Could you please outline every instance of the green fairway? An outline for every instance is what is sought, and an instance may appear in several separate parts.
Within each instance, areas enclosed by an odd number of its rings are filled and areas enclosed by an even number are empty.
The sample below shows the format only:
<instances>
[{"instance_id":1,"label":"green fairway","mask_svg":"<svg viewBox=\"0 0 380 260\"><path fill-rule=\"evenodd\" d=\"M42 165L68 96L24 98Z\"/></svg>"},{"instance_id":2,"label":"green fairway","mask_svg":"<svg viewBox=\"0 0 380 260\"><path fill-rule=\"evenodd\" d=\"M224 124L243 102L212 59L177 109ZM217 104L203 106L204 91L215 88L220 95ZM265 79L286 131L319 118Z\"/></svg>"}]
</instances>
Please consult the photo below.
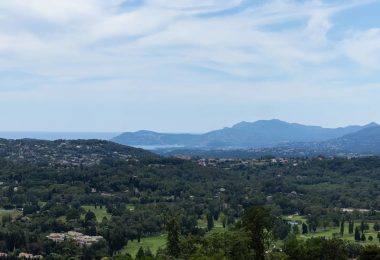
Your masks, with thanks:
<instances>
[{"instance_id":1,"label":"green fairway","mask_svg":"<svg viewBox=\"0 0 380 260\"><path fill-rule=\"evenodd\" d=\"M108 220L109 219L111 218L111 214L108 213L106 209L106 207L100 208L99 205L96 209L95 206L85 205L81 207L84 208L86 212L90 210L91 211L96 215L97 221L98 222L100 223L103 219L105 216Z\"/></svg>"},{"instance_id":2,"label":"green fairway","mask_svg":"<svg viewBox=\"0 0 380 260\"><path fill-rule=\"evenodd\" d=\"M133 211L135 210L135 206L132 204L127 204L126 207L128 210Z\"/></svg>"},{"instance_id":3,"label":"green fairway","mask_svg":"<svg viewBox=\"0 0 380 260\"><path fill-rule=\"evenodd\" d=\"M167 236L166 234L163 234L159 235L142 238L139 244L137 240L131 241L129 241L126 247L125 247L121 250L121 254L123 254L127 253L134 257L135 257L140 247L142 247L145 251L148 247L154 255L160 247L161 248L165 248L167 240Z\"/></svg>"},{"instance_id":4,"label":"green fairway","mask_svg":"<svg viewBox=\"0 0 380 260\"><path fill-rule=\"evenodd\" d=\"M9 216L7 215L11 216L12 219L15 219L17 216L22 215L22 212L21 212L17 210L10 210L0 209L0 220L2 223L2 217L5 216Z\"/></svg>"},{"instance_id":5,"label":"green fairway","mask_svg":"<svg viewBox=\"0 0 380 260\"><path fill-rule=\"evenodd\" d=\"M337 227L331 227L323 228L321 227L316 230L316 232L312 232L305 235L301 234L302 230L302 223L306 223L306 218L303 216L294 215L292 216L288 216L284 217L285 220L299 222L299 228L300 234L296 237L304 239L315 237L322 237L331 238L335 237L340 238L345 240L354 241L354 234L348 234L348 222L345 223L344 233L342 237L339 233L341 228ZM364 232L367 240L363 242L357 242L366 245L379 245L380 243L377 237L377 232L373 228L374 222L366 222L369 226L369 230ZM354 225L354 231L356 227L360 227L360 223L358 220ZM368 240L369 236L373 236L373 241Z\"/></svg>"},{"instance_id":6,"label":"green fairway","mask_svg":"<svg viewBox=\"0 0 380 260\"><path fill-rule=\"evenodd\" d=\"M212 230L213 231L219 231L224 230L222 220L224 217L223 213L221 213L218 219L219 220L214 220L214 226ZM206 229L207 227L207 221L206 216L204 216L200 219L198 219L197 223L197 227L199 228Z\"/></svg>"}]
</instances>

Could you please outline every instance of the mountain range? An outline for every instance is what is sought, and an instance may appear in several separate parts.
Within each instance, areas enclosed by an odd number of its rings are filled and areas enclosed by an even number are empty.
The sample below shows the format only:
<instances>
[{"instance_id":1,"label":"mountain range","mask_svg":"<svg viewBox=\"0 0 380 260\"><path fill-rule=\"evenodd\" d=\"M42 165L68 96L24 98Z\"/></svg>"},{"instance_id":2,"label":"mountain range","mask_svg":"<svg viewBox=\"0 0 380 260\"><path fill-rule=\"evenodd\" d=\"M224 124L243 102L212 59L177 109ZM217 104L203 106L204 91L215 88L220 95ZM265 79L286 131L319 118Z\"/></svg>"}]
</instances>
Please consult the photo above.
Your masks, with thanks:
<instances>
[{"instance_id":1,"label":"mountain range","mask_svg":"<svg viewBox=\"0 0 380 260\"><path fill-rule=\"evenodd\" d=\"M337 128L325 128L318 126L311 126L294 123L285 122L277 119L271 120L262 120L254 122L241 122L233 126L201 134L176 134L160 133L149 131L127 132L113 138L112 141L120 144L155 149L204 149L208 150L223 149L247 149L270 148L285 146L290 146L295 147L308 145L312 145L316 147L329 147L333 146L342 149L350 148L355 145L355 150L362 152L365 151L378 151L377 145L373 143L373 140L379 140L380 145L380 126L375 123L372 123L362 126L357 125ZM364 138L365 142L360 141Z\"/></svg>"}]
</instances>

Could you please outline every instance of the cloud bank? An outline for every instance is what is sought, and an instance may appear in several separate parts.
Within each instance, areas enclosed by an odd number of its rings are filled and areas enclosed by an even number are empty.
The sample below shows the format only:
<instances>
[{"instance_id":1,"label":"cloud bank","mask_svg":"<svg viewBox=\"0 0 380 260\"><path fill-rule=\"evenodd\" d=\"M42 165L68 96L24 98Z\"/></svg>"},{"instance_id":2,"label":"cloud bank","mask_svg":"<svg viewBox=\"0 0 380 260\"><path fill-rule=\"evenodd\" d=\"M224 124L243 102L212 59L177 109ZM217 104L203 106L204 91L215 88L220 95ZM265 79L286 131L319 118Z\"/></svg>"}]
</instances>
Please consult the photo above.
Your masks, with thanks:
<instances>
[{"instance_id":1,"label":"cloud bank","mask_svg":"<svg viewBox=\"0 0 380 260\"><path fill-rule=\"evenodd\" d=\"M78 0L74 1L58 0L2 0L0 4L0 109L7 112L4 130L70 130L119 131L146 128L170 131L201 131L234 123L239 120L253 120L270 117L333 126L352 123L360 123L369 119L369 110L378 108L373 97L378 97L380 61L380 26L369 21L359 24L352 20L347 27L338 27L351 18L346 13L365 8L380 10L378 1L316 1L182 0L175 1L163 0ZM376 115L371 121L380 119L380 115Z\"/></svg>"}]
</instances>

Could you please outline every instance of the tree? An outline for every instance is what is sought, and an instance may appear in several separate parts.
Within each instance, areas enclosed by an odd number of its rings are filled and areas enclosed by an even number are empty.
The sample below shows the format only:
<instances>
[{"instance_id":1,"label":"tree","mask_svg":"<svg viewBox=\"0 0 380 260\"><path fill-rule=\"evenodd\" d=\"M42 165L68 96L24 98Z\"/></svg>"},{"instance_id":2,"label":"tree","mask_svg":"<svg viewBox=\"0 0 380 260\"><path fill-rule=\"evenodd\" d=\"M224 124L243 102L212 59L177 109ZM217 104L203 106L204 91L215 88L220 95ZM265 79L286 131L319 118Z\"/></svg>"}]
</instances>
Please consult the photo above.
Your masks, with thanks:
<instances>
[{"instance_id":1,"label":"tree","mask_svg":"<svg viewBox=\"0 0 380 260\"><path fill-rule=\"evenodd\" d=\"M88 211L85 215L85 226L90 226L95 225L96 221L96 216L94 212L90 211Z\"/></svg>"},{"instance_id":2,"label":"tree","mask_svg":"<svg viewBox=\"0 0 380 260\"><path fill-rule=\"evenodd\" d=\"M108 243L111 255L112 255L117 251L121 249L126 245L128 241L127 239L125 230L123 229L121 224L119 225L115 224L115 226L110 227L107 231L105 236L104 236Z\"/></svg>"},{"instance_id":3,"label":"tree","mask_svg":"<svg viewBox=\"0 0 380 260\"><path fill-rule=\"evenodd\" d=\"M176 258L180 255L179 236L179 227L177 221L174 217L171 217L167 223L167 228L168 236L167 249L168 255L169 255Z\"/></svg>"},{"instance_id":4,"label":"tree","mask_svg":"<svg viewBox=\"0 0 380 260\"><path fill-rule=\"evenodd\" d=\"M380 259L380 249L378 246L370 245L372 246L367 246L362 249L360 255L359 259L362 260L369 260Z\"/></svg>"},{"instance_id":5,"label":"tree","mask_svg":"<svg viewBox=\"0 0 380 260\"><path fill-rule=\"evenodd\" d=\"M343 236L344 234L344 221L341 221L340 228L340 235Z\"/></svg>"},{"instance_id":6,"label":"tree","mask_svg":"<svg viewBox=\"0 0 380 260\"><path fill-rule=\"evenodd\" d=\"M141 245L136 255L136 259L143 259L145 257L145 253L143 247L142 249Z\"/></svg>"},{"instance_id":7,"label":"tree","mask_svg":"<svg viewBox=\"0 0 380 260\"><path fill-rule=\"evenodd\" d=\"M271 233L270 233L273 227L273 223L270 214L268 210L262 207L255 207L247 210L242 219L242 223L246 230L250 232L251 242L251 246L254 251L255 256L255 260L265 260L265 250L268 242L270 241Z\"/></svg>"},{"instance_id":8,"label":"tree","mask_svg":"<svg viewBox=\"0 0 380 260\"><path fill-rule=\"evenodd\" d=\"M307 234L308 232L308 228L306 224L304 223L302 223L302 234Z\"/></svg>"},{"instance_id":9,"label":"tree","mask_svg":"<svg viewBox=\"0 0 380 260\"><path fill-rule=\"evenodd\" d=\"M378 232L379 230L380 232L380 226L378 222L375 222L373 228L374 230Z\"/></svg>"},{"instance_id":10,"label":"tree","mask_svg":"<svg viewBox=\"0 0 380 260\"><path fill-rule=\"evenodd\" d=\"M349 234L353 234L354 230L354 222L353 221L349 221L349 228L348 232Z\"/></svg>"},{"instance_id":11,"label":"tree","mask_svg":"<svg viewBox=\"0 0 380 260\"><path fill-rule=\"evenodd\" d=\"M355 241L360 241L361 239L359 229L357 226L355 229L355 232L354 237Z\"/></svg>"},{"instance_id":12,"label":"tree","mask_svg":"<svg viewBox=\"0 0 380 260\"><path fill-rule=\"evenodd\" d=\"M299 233L299 229L298 225L293 225L293 229L292 227L293 231L294 236L295 235L298 235Z\"/></svg>"},{"instance_id":13,"label":"tree","mask_svg":"<svg viewBox=\"0 0 380 260\"><path fill-rule=\"evenodd\" d=\"M363 233L365 230L365 225L364 221L361 221L360 226L360 231Z\"/></svg>"},{"instance_id":14,"label":"tree","mask_svg":"<svg viewBox=\"0 0 380 260\"><path fill-rule=\"evenodd\" d=\"M309 216L307 220L307 224L309 225L309 232L314 231L312 232L316 232L316 230L319 225L319 217L315 214L313 214Z\"/></svg>"},{"instance_id":15,"label":"tree","mask_svg":"<svg viewBox=\"0 0 380 260\"><path fill-rule=\"evenodd\" d=\"M364 241L362 242L366 241L366 237L364 233L362 233L361 237L361 241Z\"/></svg>"},{"instance_id":16,"label":"tree","mask_svg":"<svg viewBox=\"0 0 380 260\"><path fill-rule=\"evenodd\" d=\"M149 247L144 251L146 252L144 252L146 257L153 257L153 254Z\"/></svg>"},{"instance_id":17,"label":"tree","mask_svg":"<svg viewBox=\"0 0 380 260\"><path fill-rule=\"evenodd\" d=\"M284 245L283 247L284 251L288 256L289 254L289 259L304 259L305 257L305 253L304 242L301 240L297 240L296 236L295 235L291 235L284 241Z\"/></svg>"},{"instance_id":18,"label":"tree","mask_svg":"<svg viewBox=\"0 0 380 260\"><path fill-rule=\"evenodd\" d=\"M212 228L214 227L214 219L212 214L210 213L208 213L207 216L207 228L209 231L213 229Z\"/></svg>"}]
</instances>

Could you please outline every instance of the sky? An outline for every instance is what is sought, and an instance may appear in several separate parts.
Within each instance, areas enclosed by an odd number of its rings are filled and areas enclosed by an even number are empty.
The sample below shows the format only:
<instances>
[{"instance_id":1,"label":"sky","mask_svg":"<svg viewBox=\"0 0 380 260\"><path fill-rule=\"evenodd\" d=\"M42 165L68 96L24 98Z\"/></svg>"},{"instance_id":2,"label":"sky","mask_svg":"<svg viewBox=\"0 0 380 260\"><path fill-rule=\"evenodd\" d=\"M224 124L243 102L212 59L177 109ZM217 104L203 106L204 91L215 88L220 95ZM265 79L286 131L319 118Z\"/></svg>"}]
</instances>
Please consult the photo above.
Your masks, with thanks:
<instances>
[{"instance_id":1,"label":"sky","mask_svg":"<svg viewBox=\"0 0 380 260\"><path fill-rule=\"evenodd\" d=\"M119 132L146 129L164 132L187 132L198 133L233 125L238 122L277 118L287 121L329 127L380 122L380 0L309 1L273 0L74 0L0 0L0 131L54 131Z\"/></svg>"}]
</instances>

